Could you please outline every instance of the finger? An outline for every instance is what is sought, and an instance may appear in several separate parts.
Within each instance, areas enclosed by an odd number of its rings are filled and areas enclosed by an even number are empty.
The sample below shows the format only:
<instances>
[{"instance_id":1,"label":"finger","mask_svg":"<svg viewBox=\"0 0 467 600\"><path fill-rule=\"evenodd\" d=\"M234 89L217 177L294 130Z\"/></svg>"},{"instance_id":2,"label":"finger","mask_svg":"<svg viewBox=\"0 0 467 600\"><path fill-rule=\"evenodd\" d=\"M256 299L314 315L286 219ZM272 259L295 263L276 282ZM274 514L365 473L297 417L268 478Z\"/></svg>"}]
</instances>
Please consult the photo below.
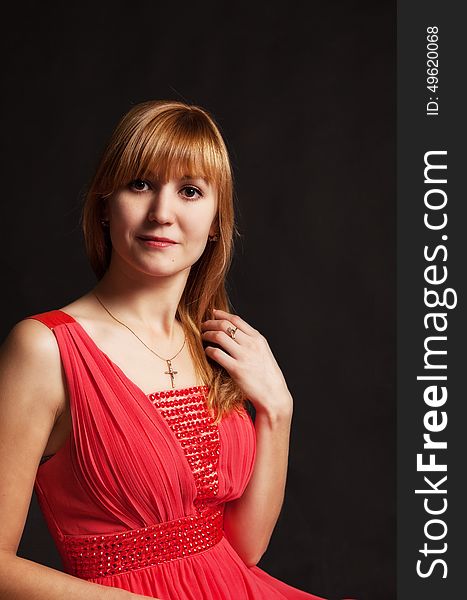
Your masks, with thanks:
<instances>
[{"instance_id":1,"label":"finger","mask_svg":"<svg viewBox=\"0 0 467 600\"><path fill-rule=\"evenodd\" d=\"M220 309L213 309L213 313L216 319L222 318L226 319L245 333L249 335L253 335L257 333L257 330L250 326L247 322L237 315L224 311Z\"/></svg>"},{"instance_id":2,"label":"finger","mask_svg":"<svg viewBox=\"0 0 467 600\"><path fill-rule=\"evenodd\" d=\"M229 327L235 329L236 326L229 320L225 319L221 319L215 320L211 319L211 320L206 321L201 324L201 331L210 331L208 330L217 331L222 331L228 335L228 331ZM235 339L238 339L238 336L247 335L238 327L235 332Z\"/></svg>"},{"instance_id":3,"label":"finger","mask_svg":"<svg viewBox=\"0 0 467 600\"><path fill-rule=\"evenodd\" d=\"M201 336L203 340L213 342L219 345L229 353L233 358L237 359L241 354L240 344L224 332L219 330L215 331L210 330L205 332Z\"/></svg>"},{"instance_id":4,"label":"finger","mask_svg":"<svg viewBox=\"0 0 467 600\"><path fill-rule=\"evenodd\" d=\"M235 370L236 360L220 348L209 346L205 347L205 352L208 356L216 361L228 371L231 376Z\"/></svg>"}]
</instances>

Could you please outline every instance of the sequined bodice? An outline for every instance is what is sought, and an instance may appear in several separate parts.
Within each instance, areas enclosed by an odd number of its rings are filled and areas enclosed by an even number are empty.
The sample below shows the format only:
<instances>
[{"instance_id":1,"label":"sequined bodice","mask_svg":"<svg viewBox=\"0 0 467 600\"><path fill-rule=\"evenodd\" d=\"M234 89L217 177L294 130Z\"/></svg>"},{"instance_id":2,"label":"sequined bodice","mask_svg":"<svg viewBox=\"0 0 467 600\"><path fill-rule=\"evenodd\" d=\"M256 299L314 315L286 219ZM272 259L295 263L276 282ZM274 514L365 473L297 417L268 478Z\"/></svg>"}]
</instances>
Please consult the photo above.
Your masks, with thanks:
<instances>
[{"instance_id":1,"label":"sequined bodice","mask_svg":"<svg viewBox=\"0 0 467 600\"><path fill-rule=\"evenodd\" d=\"M181 445L193 473L198 493L196 501L198 508L209 498L218 495L218 478L217 469L219 454L219 431L207 409L205 402L205 395L209 391L209 386L197 386L188 388L157 392L149 395L149 399L161 413Z\"/></svg>"}]
</instances>

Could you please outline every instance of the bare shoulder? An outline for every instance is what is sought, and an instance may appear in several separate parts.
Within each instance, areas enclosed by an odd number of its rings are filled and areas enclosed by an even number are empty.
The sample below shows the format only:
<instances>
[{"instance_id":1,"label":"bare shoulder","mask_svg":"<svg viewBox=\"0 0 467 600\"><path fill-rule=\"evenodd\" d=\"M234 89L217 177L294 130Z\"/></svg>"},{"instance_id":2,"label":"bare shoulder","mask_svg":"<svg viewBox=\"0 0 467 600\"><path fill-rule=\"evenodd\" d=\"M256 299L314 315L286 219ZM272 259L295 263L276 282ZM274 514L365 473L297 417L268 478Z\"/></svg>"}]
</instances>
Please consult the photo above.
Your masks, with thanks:
<instances>
[{"instance_id":1,"label":"bare shoulder","mask_svg":"<svg viewBox=\"0 0 467 600\"><path fill-rule=\"evenodd\" d=\"M59 349L54 334L46 325L35 319L25 318L14 325L0 347L0 399L15 396L25 403L39 400L42 407L60 414L65 402L65 390Z\"/></svg>"},{"instance_id":2,"label":"bare shoulder","mask_svg":"<svg viewBox=\"0 0 467 600\"><path fill-rule=\"evenodd\" d=\"M17 369L29 362L32 367L35 363L39 366L50 366L50 359L59 356L58 347L53 332L44 324L37 319L29 318L25 318L14 325L11 329L6 338L0 347L0 359L2 367L11 362L15 362Z\"/></svg>"}]
</instances>

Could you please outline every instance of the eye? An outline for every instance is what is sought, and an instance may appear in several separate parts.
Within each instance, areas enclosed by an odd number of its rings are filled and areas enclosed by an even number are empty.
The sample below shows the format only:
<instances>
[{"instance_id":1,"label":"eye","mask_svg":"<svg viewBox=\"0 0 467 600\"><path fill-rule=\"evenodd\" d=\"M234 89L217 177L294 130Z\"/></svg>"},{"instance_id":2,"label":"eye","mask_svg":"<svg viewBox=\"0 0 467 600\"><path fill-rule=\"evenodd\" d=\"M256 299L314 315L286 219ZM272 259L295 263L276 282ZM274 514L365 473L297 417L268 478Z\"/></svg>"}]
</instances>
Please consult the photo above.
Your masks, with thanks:
<instances>
[{"instance_id":1,"label":"eye","mask_svg":"<svg viewBox=\"0 0 467 600\"><path fill-rule=\"evenodd\" d=\"M190 186L184 186L181 191L186 193L183 194L187 199L191 200L195 200L203 196L202 192L197 188L193 186L189 185ZM198 196L195 195L198 194Z\"/></svg>"},{"instance_id":2,"label":"eye","mask_svg":"<svg viewBox=\"0 0 467 600\"><path fill-rule=\"evenodd\" d=\"M149 184L146 180L137 179L132 181L129 184L129 188L137 192L144 192L149 190Z\"/></svg>"}]
</instances>

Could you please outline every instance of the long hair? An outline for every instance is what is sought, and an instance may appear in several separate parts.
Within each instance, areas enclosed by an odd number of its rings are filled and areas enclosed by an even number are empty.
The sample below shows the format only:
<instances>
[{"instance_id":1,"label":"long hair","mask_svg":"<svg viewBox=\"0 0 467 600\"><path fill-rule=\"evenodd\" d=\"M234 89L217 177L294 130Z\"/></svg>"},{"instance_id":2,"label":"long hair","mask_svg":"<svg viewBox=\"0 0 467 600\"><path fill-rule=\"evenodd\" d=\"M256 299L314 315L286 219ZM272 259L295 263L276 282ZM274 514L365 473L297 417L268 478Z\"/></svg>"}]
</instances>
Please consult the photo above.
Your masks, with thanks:
<instances>
[{"instance_id":1,"label":"long hair","mask_svg":"<svg viewBox=\"0 0 467 600\"><path fill-rule=\"evenodd\" d=\"M224 368L205 354L199 328L203 321L212 318L212 307L232 312L225 286L226 276L231 264L235 234L239 235L235 222L233 199L233 176L227 149L215 119L203 108L176 101L145 101L135 106L120 120L104 150L86 194L81 218L86 252L92 268L98 279L102 278L110 263L112 247L108 230L101 225L103 199L110 196L121 187L136 179L143 179L154 172L162 182L188 174L205 178L216 187L218 203L215 221L219 233L217 242L207 243L204 252L191 268L177 311L177 316L184 328L196 372L201 381L210 386L207 401L217 420L227 413L244 405L246 397Z\"/></svg>"}]
</instances>

